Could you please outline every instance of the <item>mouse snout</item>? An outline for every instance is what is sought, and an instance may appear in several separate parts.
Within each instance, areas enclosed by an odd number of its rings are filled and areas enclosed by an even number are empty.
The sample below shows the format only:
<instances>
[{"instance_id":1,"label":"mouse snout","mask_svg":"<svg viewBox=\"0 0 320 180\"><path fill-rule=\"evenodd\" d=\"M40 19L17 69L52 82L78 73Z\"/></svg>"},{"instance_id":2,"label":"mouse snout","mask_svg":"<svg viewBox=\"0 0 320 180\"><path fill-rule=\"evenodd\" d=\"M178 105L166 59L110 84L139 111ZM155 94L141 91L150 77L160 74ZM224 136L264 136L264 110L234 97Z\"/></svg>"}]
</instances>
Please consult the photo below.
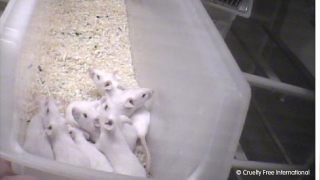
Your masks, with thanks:
<instances>
[{"instance_id":1,"label":"mouse snout","mask_svg":"<svg viewBox=\"0 0 320 180\"><path fill-rule=\"evenodd\" d=\"M147 94L148 94L148 99L152 97L154 93L155 92L151 89L152 90L149 90Z\"/></svg>"}]
</instances>

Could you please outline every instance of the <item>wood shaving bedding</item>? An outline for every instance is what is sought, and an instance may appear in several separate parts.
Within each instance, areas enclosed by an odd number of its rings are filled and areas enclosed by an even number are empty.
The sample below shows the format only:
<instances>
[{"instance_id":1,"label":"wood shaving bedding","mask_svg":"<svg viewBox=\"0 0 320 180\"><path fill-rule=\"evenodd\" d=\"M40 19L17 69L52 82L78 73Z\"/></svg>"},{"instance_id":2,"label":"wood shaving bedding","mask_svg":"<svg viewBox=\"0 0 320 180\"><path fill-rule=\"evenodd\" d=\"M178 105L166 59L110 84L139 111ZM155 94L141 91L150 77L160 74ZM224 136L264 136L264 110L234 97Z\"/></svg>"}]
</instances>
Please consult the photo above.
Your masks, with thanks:
<instances>
[{"instance_id":1,"label":"wood shaving bedding","mask_svg":"<svg viewBox=\"0 0 320 180\"><path fill-rule=\"evenodd\" d=\"M42 0L38 2L28 27L18 62L18 94L25 98L25 102L29 103L37 95L51 96L60 102L80 100L96 100L98 97L93 82L89 79L88 72L89 68L96 68L111 72L118 70L116 77L129 88L137 88L139 87L134 75L131 58L130 44L128 34L127 20L124 1L122 0L110 0L106 1L102 0L57 0L53 1L49 0ZM26 81L26 77L30 79L26 84L20 83ZM59 106L63 112L64 107ZM20 92L23 88L24 93Z\"/></svg>"},{"instance_id":2,"label":"wood shaving bedding","mask_svg":"<svg viewBox=\"0 0 320 180\"><path fill-rule=\"evenodd\" d=\"M88 70L92 68L97 68L109 72L118 71L116 76L118 80L124 84L129 88L138 88L139 86L134 76L131 58L130 42L128 32L126 9L124 0L39 0L28 25L24 40L18 60L17 69L16 97L18 101L17 109L19 118L26 121L32 118L36 109L35 99L40 96L49 96L55 99L61 111L63 114L69 102L80 100L85 100L89 101L98 99L97 91L93 83L88 74ZM138 150L136 154L144 165L145 163L145 155Z\"/></svg>"}]
</instances>

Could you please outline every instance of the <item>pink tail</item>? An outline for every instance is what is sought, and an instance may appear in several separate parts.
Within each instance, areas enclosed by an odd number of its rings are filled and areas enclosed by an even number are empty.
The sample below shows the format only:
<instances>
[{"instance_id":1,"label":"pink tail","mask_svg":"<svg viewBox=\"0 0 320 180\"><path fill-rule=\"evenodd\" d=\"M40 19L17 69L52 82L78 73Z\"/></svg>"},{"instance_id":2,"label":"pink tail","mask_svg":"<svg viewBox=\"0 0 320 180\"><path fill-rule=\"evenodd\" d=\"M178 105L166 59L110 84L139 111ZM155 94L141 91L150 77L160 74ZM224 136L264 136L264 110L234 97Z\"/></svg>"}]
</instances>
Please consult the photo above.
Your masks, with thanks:
<instances>
[{"instance_id":1,"label":"pink tail","mask_svg":"<svg viewBox=\"0 0 320 180\"><path fill-rule=\"evenodd\" d=\"M151 161L151 157L149 149L146 142L145 136L141 136L143 137L140 137L140 141L143 147L146 154L146 169L148 175L150 172Z\"/></svg>"}]
</instances>

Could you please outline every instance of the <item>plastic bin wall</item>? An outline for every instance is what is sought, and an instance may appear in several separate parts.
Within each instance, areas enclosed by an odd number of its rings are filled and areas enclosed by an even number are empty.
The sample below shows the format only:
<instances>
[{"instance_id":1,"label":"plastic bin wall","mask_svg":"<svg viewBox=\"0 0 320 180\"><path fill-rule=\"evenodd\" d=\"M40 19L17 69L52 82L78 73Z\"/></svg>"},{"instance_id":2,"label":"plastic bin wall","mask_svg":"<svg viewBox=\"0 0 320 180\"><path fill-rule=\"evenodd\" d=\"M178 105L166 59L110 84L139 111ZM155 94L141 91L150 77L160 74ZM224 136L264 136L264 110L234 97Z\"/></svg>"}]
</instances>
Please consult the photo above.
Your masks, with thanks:
<instances>
[{"instance_id":1,"label":"plastic bin wall","mask_svg":"<svg viewBox=\"0 0 320 180\"><path fill-rule=\"evenodd\" d=\"M129 30L132 49L133 65L135 69L136 77L141 86L154 88L155 95L151 103L151 123L147 139L152 157L152 167L151 172L154 179L227 179L242 129L250 100L250 88L243 76L219 33L209 17L200 1L196 0L126 0L129 23ZM17 120L14 115L14 108L17 101L14 97L14 80L16 57L23 32L28 19L26 14L19 14L19 8L25 8L25 3L29 3L30 9L26 9L22 12L32 12L32 1L16 0L9 17L4 26L13 29L21 35L13 36L8 31L1 28L1 101L0 128L1 142L0 153L1 157L31 168L25 168L24 173L28 174L41 175L38 170L43 171L48 179L54 179L58 176L74 179L140 179L115 174L105 173L58 163L31 155L23 151L17 143ZM12 45L8 45L9 40Z\"/></svg>"}]
</instances>

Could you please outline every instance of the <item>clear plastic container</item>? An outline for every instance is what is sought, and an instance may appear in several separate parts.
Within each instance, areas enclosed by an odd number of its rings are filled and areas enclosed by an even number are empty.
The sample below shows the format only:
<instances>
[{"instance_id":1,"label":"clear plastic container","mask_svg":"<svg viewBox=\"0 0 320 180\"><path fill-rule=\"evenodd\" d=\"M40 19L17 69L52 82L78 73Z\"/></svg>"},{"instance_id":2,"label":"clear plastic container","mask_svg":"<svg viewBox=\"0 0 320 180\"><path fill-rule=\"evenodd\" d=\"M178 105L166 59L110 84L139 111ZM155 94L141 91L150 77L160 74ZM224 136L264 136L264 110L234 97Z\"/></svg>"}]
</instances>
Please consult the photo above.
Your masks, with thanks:
<instances>
[{"instance_id":1,"label":"clear plastic container","mask_svg":"<svg viewBox=\"0 0 320 180\"><path fill-rule=\"evenodd\" d=\"M151 122L147 139L151 153L152 161L151 172L154 179L227 179L231 166L245 119L250 99L251 93L249 86L218 31L212 22L201 3L197 0L187 0L183 1L175 0L126 0L129 23L129 29L132 52L133 64L138 82L142 86L154 88L155 92L151 105ZM26 153L20 146L17 141L19 121L17 117L16 108L19 101L15 95L15 75L17 71L16 64L22 39L31 14L34 10L36 0L11 0L6 11L5 19L1 19L0 36L1 89L0 104L0 157L14 162L16 171L23 174L35 175L42 178L51 179L142 179L97 171L60 163L45 159Z\"/></svg>"},{"instance_id":2,"label":"clear plastic container","mask_svg":"<svg viewBox=\"0 0 320 180\"><path fill-rule=\"evenodd\" d=\"M225 10L220 9L216 7L210 6L205 3L204 2L204 6L209 15L214 23L216 27L219 31L223 38L225 38L228 33L233 22L236 16L236 14Z\"/></svg>"}]
</instances>

